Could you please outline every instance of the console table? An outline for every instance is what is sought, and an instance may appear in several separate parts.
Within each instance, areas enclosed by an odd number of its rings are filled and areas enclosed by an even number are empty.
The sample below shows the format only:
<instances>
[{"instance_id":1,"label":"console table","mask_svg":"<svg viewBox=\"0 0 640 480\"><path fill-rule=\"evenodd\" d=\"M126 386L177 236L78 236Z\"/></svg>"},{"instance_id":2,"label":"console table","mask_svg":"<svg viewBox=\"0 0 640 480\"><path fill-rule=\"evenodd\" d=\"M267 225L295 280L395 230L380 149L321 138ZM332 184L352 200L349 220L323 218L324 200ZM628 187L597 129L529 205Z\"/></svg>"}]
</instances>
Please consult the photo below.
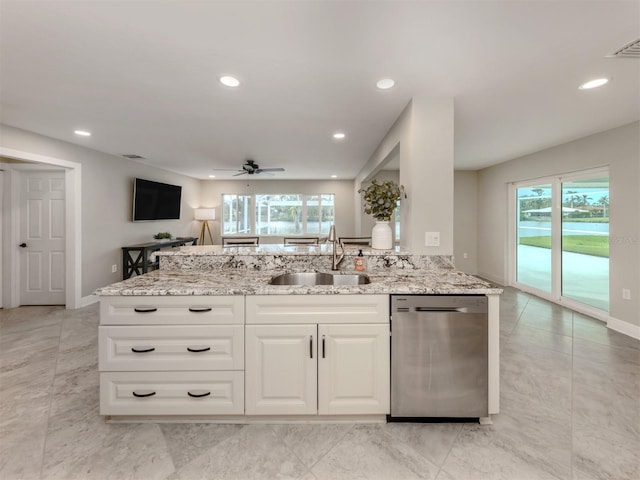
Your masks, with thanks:
<instances>
[{"instance_id":1,"label":"console table","mask_svg":"<svg viewBox=\"0 0 640 480\"><path fill-rule=\"evenodd\" d=\"M197 245L197 237L179 237L174 240L151 242L122 247L123 255L123 265L122 263L123 280L127 279L135 274L139 275L158 268L159 264L158 260L150 261L150 257L152 253L161 249L169 247L173 248L189 244L193 245Z\"/></svg>"}]
</instances>

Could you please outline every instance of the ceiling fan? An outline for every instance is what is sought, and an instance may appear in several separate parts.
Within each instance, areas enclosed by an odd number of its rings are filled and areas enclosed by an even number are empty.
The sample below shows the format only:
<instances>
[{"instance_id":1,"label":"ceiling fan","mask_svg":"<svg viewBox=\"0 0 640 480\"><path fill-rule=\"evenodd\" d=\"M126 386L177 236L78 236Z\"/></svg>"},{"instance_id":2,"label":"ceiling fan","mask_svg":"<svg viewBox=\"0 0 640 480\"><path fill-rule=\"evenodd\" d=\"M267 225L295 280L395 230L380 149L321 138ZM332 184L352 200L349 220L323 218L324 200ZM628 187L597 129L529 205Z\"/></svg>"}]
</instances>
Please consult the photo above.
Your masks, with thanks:
<instances>
[{"instance_id":1,"label":"ceiling fan","mask_svg":"<svg viewBox=\"0 0 640 480\"><path fill-rule=\"evenodd\" d=\"M261 174L274 175L270 172L282 172L286 170L280 167L276 168L260 168L258 164L256 164L254 160L248 159L242 166L242 168L237 170L223 169L212 169L214 170L218 170L235 171L239 172L232 176L236 176L248 174L248 175Z\"/></svg>"}]
</instances>

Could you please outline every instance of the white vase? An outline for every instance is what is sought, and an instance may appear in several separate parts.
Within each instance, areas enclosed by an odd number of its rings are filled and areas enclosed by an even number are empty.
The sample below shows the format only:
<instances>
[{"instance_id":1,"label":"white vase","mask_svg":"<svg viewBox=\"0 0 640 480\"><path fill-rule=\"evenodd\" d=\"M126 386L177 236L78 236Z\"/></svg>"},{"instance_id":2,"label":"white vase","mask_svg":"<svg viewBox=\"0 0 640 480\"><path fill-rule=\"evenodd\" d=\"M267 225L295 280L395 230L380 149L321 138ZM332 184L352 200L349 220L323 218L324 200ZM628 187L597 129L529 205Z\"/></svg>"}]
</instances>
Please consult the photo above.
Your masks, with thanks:
<instances>
[{"instance_id":1,"label":"white vase","mask_svg":"<svg viewBox=\"0 0 640 480\"><path fill-rule=\"evenodd\" d=\"M392 231L388 221L376 221L376 225L372 229L372 249L387 250L392 249L393 246Z\"/></svg>"}]
</instances>

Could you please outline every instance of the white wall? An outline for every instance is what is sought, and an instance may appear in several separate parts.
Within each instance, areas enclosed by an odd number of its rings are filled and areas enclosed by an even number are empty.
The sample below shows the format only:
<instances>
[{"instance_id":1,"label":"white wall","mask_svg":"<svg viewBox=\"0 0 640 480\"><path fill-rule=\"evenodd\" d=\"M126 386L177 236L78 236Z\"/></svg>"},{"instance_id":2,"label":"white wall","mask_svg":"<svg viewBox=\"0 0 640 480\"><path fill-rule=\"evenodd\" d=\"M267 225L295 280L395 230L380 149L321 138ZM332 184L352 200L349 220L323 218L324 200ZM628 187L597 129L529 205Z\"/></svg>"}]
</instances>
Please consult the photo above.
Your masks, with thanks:
<instances>
[{"instance_id":1,"label":"white wall","mask_svg":"<svg viewBox=\"0 0 640 480\"><path fill-rule=\"evenodd\" d=\"M507 263L508 251L507 238L508 214L508 183L609 165L610 178L610 317L640 327L640 122L635 123L586 137L482 170L478 171L478 274L502 284L508 281ZM623 287L631 290L631 300L623 300L621 293Z\"/></svg>"},{"instance_id":2,"label":"white wall","mask_svg":"<svg viewBox=\"0 0 640 480\"><path fill-rule=\"evenodd\" d=\"M438 98L421 96L414 97L404 110L356 177L356 190L367 179L372 178L395 149L399 149L400 163L400 183L405 186L407 198L402 200L401 217L401 246L415 253L437 255L453 255L453 158L454 103L452 98ZM427 231L440 233L440 247L425 247L425 235ZM356 209L361 210L361 200L356 198Z\"/></svg>"},{"instance_id":3,"label":"white wall","mask_svg":"<svg viewBox=\"0 0 640 480\"><path fill-rule=\"evenodd\" d=\"M162 231L169 231L175 236L197 235L198 223L193 220L193 208L198 206L200 195L200 181L195 179L147 166L132 161L26 131L2 125L0 129L0 145L6 148L48 156L82 164L82 203L82 296L88 296L97 288L121 280L122 246L150 241L153 234ZM132 223L132 204L133 180L136 176L152 180L183 186L181 220ZM111 273L112 264L118 265L118 273Z\"/></svg>"},{"instance_id":4,"label":"white wall","mask_svg":"<svg viewBox=\"0 0 640 480\"><path fill-rule=\"evenodd\" d=\"M319 194L335 194L335 223L338 236L355 236L354 213L354 198L353 194L354 186L353 180L278 180L271 179L266 180L250 180L246 179L240 180L201 180L201 207L212 207L216 209L216 220L209 222L214 238L214 243L221 244L221 220L222 216L221 207L223 194L275 194L282 193ZM260 243L282 243L282 237L273 236L263 238Z\"/></svg>"},{"instance_id":5,"label":"white wall","mask_svg":"<svg viewBox=\"0 0 640 480\"><path fill-rule=\"evenodd\" d=\"M471 274L477 274L477 236L478 218L477 205L478 201L477 194L477 171L454 171L454 261L456 269ZM468 258L463 258L466 252Z\"/></svg>"}]
</instances>

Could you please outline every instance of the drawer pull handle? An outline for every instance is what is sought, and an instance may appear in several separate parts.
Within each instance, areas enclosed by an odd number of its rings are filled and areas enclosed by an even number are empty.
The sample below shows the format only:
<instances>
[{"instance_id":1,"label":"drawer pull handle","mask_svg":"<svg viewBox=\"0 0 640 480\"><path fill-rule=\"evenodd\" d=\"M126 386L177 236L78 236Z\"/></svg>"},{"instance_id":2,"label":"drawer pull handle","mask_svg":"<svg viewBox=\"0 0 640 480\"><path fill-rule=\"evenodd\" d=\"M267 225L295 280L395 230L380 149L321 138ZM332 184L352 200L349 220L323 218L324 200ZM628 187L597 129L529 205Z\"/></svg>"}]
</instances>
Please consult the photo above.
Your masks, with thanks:
<instances>
[{"instance_id":1,"label":"drawer pull handle","mask_svg":"<svg viewBox=\"0 0 640 480\"><path fill-rule=\"evenodd\" d=\"M212 311L212 308L210 307L196 308L190 307L189 310L190 312L197 313L204 313Z\"/></svg>"},{"instance_id":2,"label":"drawer pull handle","mask_svg":"<svg viewBox=\"0 0 640 480\"><path fill-rule=\"evenodd\" d=\"M148 347L144 346L146 347L133 347L131 348L132 352L137 353L146 353L155 351L155 347Z\"/></svg>"},{"instance_id":3,"label":"drawer pull handle","mask_svg":"<svg viewBox=\"0 0 640 480\"><path fill-rule=\"evenodd\" d=\"M200 398L208 396L212 393L208 391L200 393L193 393L189 391L188 390L188 395L193 398Z\"/></svg>"},{"instance_id":4,"label":"drawer pull handle","mask_svg":"<svg viewBox=\"0 0 640 480\"><path fill-rule=\"evenodd\" d=\"M201 352L205 352L211 350L211 348L209 347L187 347L187 351L197 353Z\"/></svg>"},{"instance_id":5,"label":"drawer pull handle","mask_svg":"<svg viewBox=\"0 0 640 480\"><path fill-rule=\"evenodd\" d=\"M134 311L137 313L152 313L157 311L157 308L156 308L150 307L152 308L134 308Z\"/></svg>"},{"instance_id":6,"label":"drawer pull handle","mask_svg":"<svg viewBox=\"0 0 640 480\"><path fill-rule=\"evenodd\" d=\"M133 391L133 396L138 398L142 398L149 397L156 395L156 392L154 391L149 391L141 393L137 393L136 391Z\"/></svg>"}]
</instances>

